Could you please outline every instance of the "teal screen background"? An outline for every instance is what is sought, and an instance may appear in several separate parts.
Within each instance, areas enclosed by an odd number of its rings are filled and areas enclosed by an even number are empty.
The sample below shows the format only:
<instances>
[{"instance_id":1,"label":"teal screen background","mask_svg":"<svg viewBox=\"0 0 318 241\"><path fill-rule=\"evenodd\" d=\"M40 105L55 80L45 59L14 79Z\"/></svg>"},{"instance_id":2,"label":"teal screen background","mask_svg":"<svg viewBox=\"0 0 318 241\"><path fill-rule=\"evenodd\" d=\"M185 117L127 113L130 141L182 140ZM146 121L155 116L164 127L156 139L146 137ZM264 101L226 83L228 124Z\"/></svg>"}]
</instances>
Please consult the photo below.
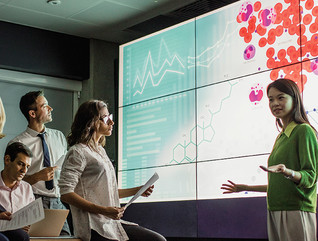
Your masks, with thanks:
<instances>
[{"instance_id":1,"label":"teal screen background","mask_svg":"<svg viewBox=\"0 0 318 241\"><path fill-rule=\"evenodd\" d=\"M305 107L312 125L318 130L318 98L316 93L318 88L318 35L315 29L317 2L312 7L307 0L299 2L303 12L293 6L295 1L267 0L265 1L240 1L194 19L120 46L119 117L119 141L118 180L120 188L128 188L144 184L156 171L159 175L153 195L146 199L140 198L137 202L151 202L185 200L256 197L265 194L243 193L228 195L222 194L221 185L229 180L239 183L256 184L267 184L267 175L258 166L267 164L267 159L278 132L275 125L275 119L270 112L266 95L266 86L278 78L289 78L296 82L301 89Z\"/></svg>"}]
</instances>

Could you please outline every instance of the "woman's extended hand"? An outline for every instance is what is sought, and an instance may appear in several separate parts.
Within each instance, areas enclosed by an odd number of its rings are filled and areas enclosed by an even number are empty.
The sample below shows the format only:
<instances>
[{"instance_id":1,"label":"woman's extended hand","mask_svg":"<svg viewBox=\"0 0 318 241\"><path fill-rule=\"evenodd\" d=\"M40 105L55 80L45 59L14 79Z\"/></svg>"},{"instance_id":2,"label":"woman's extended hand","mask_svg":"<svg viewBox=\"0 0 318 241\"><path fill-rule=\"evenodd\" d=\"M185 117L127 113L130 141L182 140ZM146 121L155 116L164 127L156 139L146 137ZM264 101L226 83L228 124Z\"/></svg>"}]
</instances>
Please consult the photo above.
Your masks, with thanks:
<instances>
[{"instance_id":1,"label":"woman's extended hand","mask_svg":"<svg viewBox=\"0 0 318 241\"><path fill-rule=\"evenodd\" d=\"M154 185L150 186L142 195L143 197L147 197L151 195L153 191L154 187Z\"/></svg>"},{"instance_id":2,"label":"woman's extended hand","mask_svg":"<svg viewBox=\"0 0 318 241\"><path fill-rule=\"evenodd\" d=\"M222 184L222 185L221 189L226 190L223 193L223 194L239 192L244 191L246 191L246 185L242 184L237 184L229 180L228 179L229 184Z\"/></svg>"},{"instance_id":3,"label":"woman's extended hand","mask_svg":"<svg viewBox=\"0 0 318 241\"><path fill-rule=\"evenodd\" d=\"M274 165L269 167L261 166L259 167L265 171L273 173L280 173L285 174L286 170L286 166L283 164L277 164L279 165Z\"/></svg>"},{"instance_id":4,"label":"woman's extended hand","mask_svg":"<svg viewBox=\"0 0 318 241\"><path fill-rule=\"evenodd\" d=\"M105 207L105 212L102 214L112 219L117 220L121 219L122 216L123 218L124 211L124 207L120 208L121 207Z\"/></svg>"}]
</instances>

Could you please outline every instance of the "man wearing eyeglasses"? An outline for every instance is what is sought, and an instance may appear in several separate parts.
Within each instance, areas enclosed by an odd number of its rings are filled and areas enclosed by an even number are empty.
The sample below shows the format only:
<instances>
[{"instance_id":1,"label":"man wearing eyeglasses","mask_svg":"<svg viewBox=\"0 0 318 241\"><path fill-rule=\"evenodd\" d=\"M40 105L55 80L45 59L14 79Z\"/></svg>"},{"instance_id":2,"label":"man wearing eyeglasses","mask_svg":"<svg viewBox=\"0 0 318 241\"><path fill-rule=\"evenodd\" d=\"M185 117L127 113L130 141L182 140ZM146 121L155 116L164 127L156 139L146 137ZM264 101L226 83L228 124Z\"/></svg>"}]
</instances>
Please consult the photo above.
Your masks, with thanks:
<instances>
[{"instance_id":1,"label":"man wearing eyeglasses","mask_svg":"<svg viewBox=\"0 0 318 241\"><path fill-rule=\"evenodd\" d=\"M10 144L13 142L20 142L29 147L33 154L31 161L32 164L24 178L25 181L32 185L33 192L36 198L42 198L44 208L49 209L66 209L62 202L60 200L60 192L58 186L59 175L67 149L67 143L64 135L61 131L45 127L45 124L52 121L52 114L53 108L49 105L47 100L44 95L43 91L31 91L20 98L20 110L27 120L28 124L27 129L8 143ZM66 221L60 235L70 235L70 230Z\"/></svg>"}]
</instances>

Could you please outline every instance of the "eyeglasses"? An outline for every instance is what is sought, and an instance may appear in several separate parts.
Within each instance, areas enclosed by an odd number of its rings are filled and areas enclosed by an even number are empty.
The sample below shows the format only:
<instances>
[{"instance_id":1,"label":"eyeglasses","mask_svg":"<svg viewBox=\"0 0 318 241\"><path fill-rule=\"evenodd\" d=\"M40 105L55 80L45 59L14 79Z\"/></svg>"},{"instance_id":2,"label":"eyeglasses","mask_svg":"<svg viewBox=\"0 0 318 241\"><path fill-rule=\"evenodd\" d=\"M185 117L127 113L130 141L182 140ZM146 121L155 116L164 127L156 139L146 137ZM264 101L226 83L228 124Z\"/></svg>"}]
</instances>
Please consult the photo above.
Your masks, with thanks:
<instances>
[{"instance_id":1,"label":"eyeglasses","mask_svg":"<svg viewBox=\"0 0 318 241\"><path fill-rule=\"evenodd\" d=\"M113 121L113 114L110 114L105 116L100 118L100 120L102 120L105 124L109 124L110 121Z\"/></svg>"}]
</instances>

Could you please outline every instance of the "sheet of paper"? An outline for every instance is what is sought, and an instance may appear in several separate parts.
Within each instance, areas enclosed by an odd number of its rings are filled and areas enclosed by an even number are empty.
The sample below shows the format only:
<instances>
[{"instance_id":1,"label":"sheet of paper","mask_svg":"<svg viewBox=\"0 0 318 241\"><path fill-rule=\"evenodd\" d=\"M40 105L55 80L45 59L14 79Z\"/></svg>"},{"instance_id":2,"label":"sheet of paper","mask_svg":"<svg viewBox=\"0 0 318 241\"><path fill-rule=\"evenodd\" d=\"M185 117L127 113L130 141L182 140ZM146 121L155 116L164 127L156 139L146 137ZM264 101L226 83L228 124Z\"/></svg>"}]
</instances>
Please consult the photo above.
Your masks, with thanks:
<instances>
[{"instance_id":1,"label":"sheet of paper","mask_svg":"<svg viewBox=\"0 0 318 241\"><path fill-rule=\"evenodd\" d=\"M36 199L36 200L12 214L12 218L10 221L6 220L0 220L0 231L15 230L37 222L43 219L44 219L44 212L43 207L42 200L43 199L40 198Z\"/></svg>"},{"instance_id":2,"label":"sheet of paper","mask_svg":"<svg viewBox=\"0 0 318 241\"><path fill-rule=\"evenodd\" d=\"M54 172L54 177L53 182L54 180L54 186L58 186L58 181L60 178L61 169L66 155L63 155L55 162L54 166L58 166L57 167Z\"/></svg>"},{"instance_id":3,"label":"sheet of paper","mask_svg":"<svg viewBox=\"0 0 318 241\"><path fill-rule=\"evenodd\" d=\"M159 177L157 173L154 173L154 174L142 187L131 199L125 206L125 209L134 201L140 196L155 182L159 179Z\"/></svg>"},{"instance_id":4,"label":"sheet of paper","mask_svg":"<svg viewBox=\"0 0 318 241\"><path fill-rule=\"evenodd\" d=\"M66 154L62 155L55 163L54 166L59 166L61 168L65 158Z\"/></svg>"}]
</instances>

